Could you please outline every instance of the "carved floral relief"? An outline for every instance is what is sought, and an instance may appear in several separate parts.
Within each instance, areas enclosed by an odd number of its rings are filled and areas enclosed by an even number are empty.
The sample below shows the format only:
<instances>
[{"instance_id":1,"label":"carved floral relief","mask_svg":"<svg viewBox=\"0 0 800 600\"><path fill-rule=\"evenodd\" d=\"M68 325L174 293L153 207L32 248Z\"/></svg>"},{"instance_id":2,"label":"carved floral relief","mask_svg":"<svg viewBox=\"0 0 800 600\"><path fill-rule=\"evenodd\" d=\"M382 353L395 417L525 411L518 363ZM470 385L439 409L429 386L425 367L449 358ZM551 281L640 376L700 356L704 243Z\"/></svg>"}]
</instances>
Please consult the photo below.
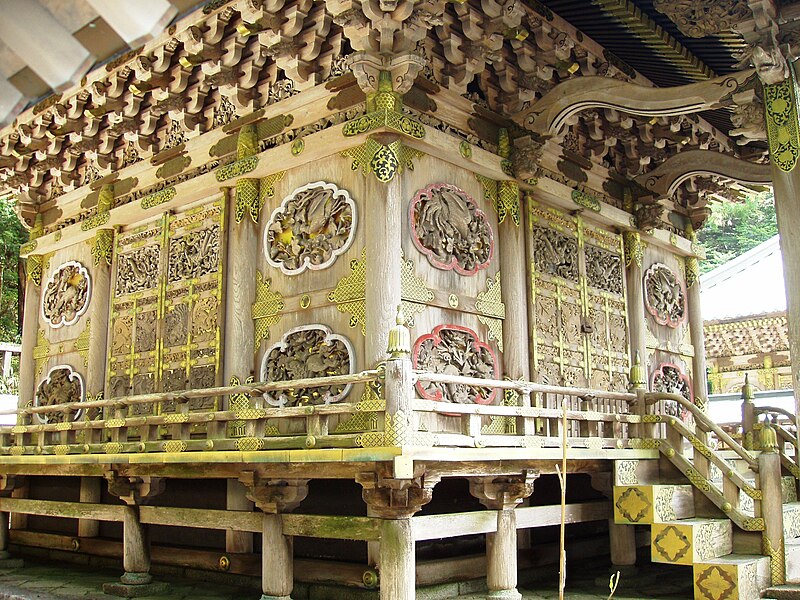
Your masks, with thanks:
<instances>
[{"instance_id":1,"label":"carved floral relief","mask_svg":"<svg viewBox=\"0 0 800 600\"><path fill-rule=\"evenodd\" d=\"M624 292L622 269L622 258L618 254L587 244L585 250L587 283L591 286L618 295L622 296Z\"/></svg>"},{"instance_id":2,"label":"carved floral relief","mask_svg":"<svg viewBox=\"0 0 800 600\"><path fill-rule=\"evenodd\" d=\"M474 200L465 192L456 186L447 184L435 184L418 191L410 203L409 216L412 239L418 250L427 256L432 266L444 270L453 270L462 275L473 275L479 271L488 267L494 251L493 233L485 214L477 206Z\"/></svg>"},{"instance_id":3,"label":"carved floral relief","mask_svg":"<svg viewBox=\"0 0 800 600\"><path fill-rule=\"evenodd\" d=\"M355 372L354 349L346 337L333 333L326 325L314 324L292 328L284 334L279 342L270 347L265 354L261 366L261 380L266 382L281 381L349 374ZM293 406L315 404L327 404L339 401L349 393L351 385L302 388L264 394L267 402L274 406Z\"/></svg>"},{"instance_id":4,"label":"carved floral relief","mask_svg":"<svg viewBox=\"0 0 800 600\"><path fill-rule=\"evenodd\" d=\"M690 403L694 403L693 391L689 376L684 373L679 365L669 363L662 363L653 373L651 377L651 389L655 392L667 393L680 395L687 399ZM680 406L674 401L666 401L665 406L665 411L672 416L679 416L685 420L688 415L688 411Z\"/></svg>"},{"instance_id":5,"label":"carved floral relief","mask_svg":"<svg viewBox=\"0 0 800 600\"><path fill-rule=\"evenodd\" d=\"M217 223L212 226L192 231L178 237L172 238L169 243L169 268L168 281L171 283L194 279L217 271L219 267L220 237L220 228Z\"/></svg>"},{"instance_id":6,"label":"carved floral relief","mask_svg":"<svg viewBox=\"0 0 800 600\"><path fill-rule=\"evenodd\" d=\"M50 277L42 295L42 314L46 322L53 328L72 325L84 314L88 307L91 293L91 283L88 271L82 264L76 261L68 261L60 266Z\"/></svg>"},{"instance_id":7,"label":"carved floral relief","mask_svg":"<svg viewBox=\"0 0 800 600\"><path fill-rule=\"evenodd\" d=\"M561 233L549 227L533 226L534 265L536 270L544 274L560 277L569 281L577 282L579 274L578 257L578 244L576 238Z\"/></svg>"},{"instance_id":8,"label":"carved floral relief","mask_svg":"<svg viewBox=\"0 0 800 600\"><path fill-rule=\"evenodd\" d=\"M333 183L318 181L303 186L293 191L273 212L265 230L264 248L268 263L288 275L298 275L307 269L321 270L331 266L338 256L345 252L351 245L355 236L357 219L356 205L346 190L340 189Z\"/></svg>"},{"instance_id":9,"label":"carved floral relief","mask_svg":"<svg viewBox=\"0 0 800 600\"><path fill-rule=\"evenodd\" d=\"M686 319L686 292L684 283L678 279L674 272L662 263L653 263L644 275L644 297L647 310L654 318L658 324L676 328Z\"/></svg>"},{"instance_id":10,"label":"carved floral relief","mask_svg":"<svg viewBox=\"0 0 800 600\"><path fill-rule=\"evenodd\" d=\"M118 255L118 261L115 294L117 296L129 294L157 287L160 270L161 248L155 245L149 245L128 253Z\"/></svg>"},{"instance_id":11,"label":"carved floral relief","mask_svg":"<svg viewBox=\"0 0 800 600\"><path fill-rule=\"evenodd\" d=\"M39 385L34 397L34 406L48 406L83 401L85 392L83 378L68 365L59 365L51 368L48 372L47 376ZM37 419L42 423L51 423L64 422L64 412L45 413L35 413ZM76 420L80 418L82 410L71 413L71 419Z\"/></svg>"},{"instance_id":12,"label":"carved floral relief","mask_svg":"<svg viewBox=\"0 0 800 600\"><path fill-rule=\"evenodd\" d=\"M496 356L491 347L479 340L476 332L468 328L455 325L441 325L434 328L431 334L422 335L415 343L412 356L415 369L451 375L492 379L497 379L499 375ZM423 398L463 404L492 404L495 400L497 393L495 389L459 384L449 384L433 382L417 382L417 389Z\"/></svg>"}]
</instances>

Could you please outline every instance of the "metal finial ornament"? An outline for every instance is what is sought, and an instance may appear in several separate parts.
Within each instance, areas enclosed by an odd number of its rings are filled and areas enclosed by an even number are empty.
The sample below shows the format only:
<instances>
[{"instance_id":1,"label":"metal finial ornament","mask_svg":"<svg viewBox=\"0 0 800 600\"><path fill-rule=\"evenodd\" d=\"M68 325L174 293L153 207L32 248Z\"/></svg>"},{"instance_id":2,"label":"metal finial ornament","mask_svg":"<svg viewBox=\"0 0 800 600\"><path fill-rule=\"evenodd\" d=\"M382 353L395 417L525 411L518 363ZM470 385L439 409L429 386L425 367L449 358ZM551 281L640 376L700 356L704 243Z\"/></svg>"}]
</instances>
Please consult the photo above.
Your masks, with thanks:
<instances>
[{"instance_id":1,"label":"metal finial ornament","mask_svg":"<svg viewBox=\"0 0 800 600\"><path fill-rule=\"evenodd\" d=\"M396 317L396 325L391 328L389 332L387 351L392 358L404 358L410 356L411 350L410 332L406 325L406 321L402 309L402 305L398 305Z\"/></svg>"},{"instance_id":2,"label":"metal finial ornament","mask_svg":"<svg viewBox=\"0 0 800 600\"><path fill-rule=\"evenodd\" d=\"M773 453L778 452L778 447L777 433L773 425L770 421L768 416L766 416L762 427L760 437L762 452Z\"/></svg>"},{"instance_id":3,"label":"metal finial ornament","mask_svg":"<svg viewBox=\"0 0 800 600\"><path fill-rule=\"evenodd\" d=\"M646 389L646 374L645 369L641 363L640 354L638 350L635 353L634 363L631 366L629 375L630 387L631 390L640 389Z\"/></svg>"},{"instance_id":4,"label":"metal finial ornament","mask_svg":"<svg viewBox=\"0 0 800 600\"><path fill-rule=\"evenodd\" d=\"M742 387L742 394L741 398L746 401L752 401L754 398L754 393L753 386L749 382L749 376L746 372L744 383Z\"/></svg>"}]
</instances>

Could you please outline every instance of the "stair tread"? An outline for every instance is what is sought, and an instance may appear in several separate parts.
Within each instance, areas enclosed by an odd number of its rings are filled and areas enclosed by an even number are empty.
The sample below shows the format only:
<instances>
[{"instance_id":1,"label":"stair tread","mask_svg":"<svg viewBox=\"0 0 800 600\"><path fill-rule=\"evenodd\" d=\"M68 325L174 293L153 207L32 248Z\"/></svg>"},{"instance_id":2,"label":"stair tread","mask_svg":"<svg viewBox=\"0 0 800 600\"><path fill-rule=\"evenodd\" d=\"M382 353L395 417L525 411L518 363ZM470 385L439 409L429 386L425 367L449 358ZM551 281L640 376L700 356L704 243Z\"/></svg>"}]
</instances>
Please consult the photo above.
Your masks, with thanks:
<instances>
[{"instance_id":1,"label":"stair tread","mask_svg":"<svg viewBox=\"0 0 800 600\"><path fill-rule=\"evenodd\" d=\"M719 557L711 558L700 561L703 564L731 564L736 565L747 564L753 562L758 562L764 560L769 561L769 557L761 555L737 554L730 554Z\"/></svg>"}]
</instances>

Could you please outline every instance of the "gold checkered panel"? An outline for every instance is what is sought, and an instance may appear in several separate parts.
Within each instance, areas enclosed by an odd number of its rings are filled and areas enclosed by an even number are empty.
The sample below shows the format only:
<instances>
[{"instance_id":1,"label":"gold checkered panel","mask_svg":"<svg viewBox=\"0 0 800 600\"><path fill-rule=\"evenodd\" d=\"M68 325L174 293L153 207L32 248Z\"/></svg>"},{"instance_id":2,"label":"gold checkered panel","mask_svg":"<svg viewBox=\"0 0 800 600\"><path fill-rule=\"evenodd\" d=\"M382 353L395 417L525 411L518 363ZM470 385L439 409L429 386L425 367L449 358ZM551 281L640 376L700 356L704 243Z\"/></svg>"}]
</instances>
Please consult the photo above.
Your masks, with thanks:
<instances>
[{"instance_id":1,"label":"gold checkered panel","mask_svg":"<svg viewBox=\"0 0 800 600\"><path fill-rule=\"evenodd\" d=\"M680 521L652 524L651 529L651 561L659 563L689 565L706 560L726 555L732 553L732 523L726 519L685 519Z\"/></svg>"},{"instance_id":2,"label":"gold checkered panel","mask_svg":"<svg viewBox=\"0 0 800 600\"><path fill-rule=\"evenodd\" d=\"M696 563L693 568L694 580L694 600L757 600L761 599L761 593L769 584L769 557L747 557L734 555L706 562Z\"/></svg>"}]
</instances>

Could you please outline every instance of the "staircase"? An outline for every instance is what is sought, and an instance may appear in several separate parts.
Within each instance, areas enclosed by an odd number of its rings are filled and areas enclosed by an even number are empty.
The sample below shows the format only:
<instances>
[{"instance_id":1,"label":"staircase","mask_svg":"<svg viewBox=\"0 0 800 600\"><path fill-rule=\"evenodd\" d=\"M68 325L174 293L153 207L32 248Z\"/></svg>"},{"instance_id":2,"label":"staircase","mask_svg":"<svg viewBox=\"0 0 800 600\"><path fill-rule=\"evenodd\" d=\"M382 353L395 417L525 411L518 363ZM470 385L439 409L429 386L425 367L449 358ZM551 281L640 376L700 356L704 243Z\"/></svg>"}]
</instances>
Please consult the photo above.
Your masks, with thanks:
<instances>
[{"instance_id":1,"label":"staircase","mask_svg":"<svg viewBox=\"0 0 800 600\"><path fill-rule=\"evenodd\" d=\"M759 457L760 452L747 451L693 406L694 427L689 427L676 417L653 414L660 400L681 401L673 395L645 394L649 412L642 415L641 436L659 448L662 458L650 460L620 460L615 463L613 496L615 522L619 524L648 525L651 531L650 542L651 560L657 563L692 566L695 600L757 600L773 583L790 582L800 582L800 506L795 475L790 475L781 437L780 458ZM729 449L722 451L711 449L705 442L708 434L716 435ZM781 504L763 494L765 490L781 498ZM780 524L782 510L783 540L774 527ZM763 479L774 476L771 487ZM786 558L778 547L782 540Z\"/></svg>"}]
</instances>

